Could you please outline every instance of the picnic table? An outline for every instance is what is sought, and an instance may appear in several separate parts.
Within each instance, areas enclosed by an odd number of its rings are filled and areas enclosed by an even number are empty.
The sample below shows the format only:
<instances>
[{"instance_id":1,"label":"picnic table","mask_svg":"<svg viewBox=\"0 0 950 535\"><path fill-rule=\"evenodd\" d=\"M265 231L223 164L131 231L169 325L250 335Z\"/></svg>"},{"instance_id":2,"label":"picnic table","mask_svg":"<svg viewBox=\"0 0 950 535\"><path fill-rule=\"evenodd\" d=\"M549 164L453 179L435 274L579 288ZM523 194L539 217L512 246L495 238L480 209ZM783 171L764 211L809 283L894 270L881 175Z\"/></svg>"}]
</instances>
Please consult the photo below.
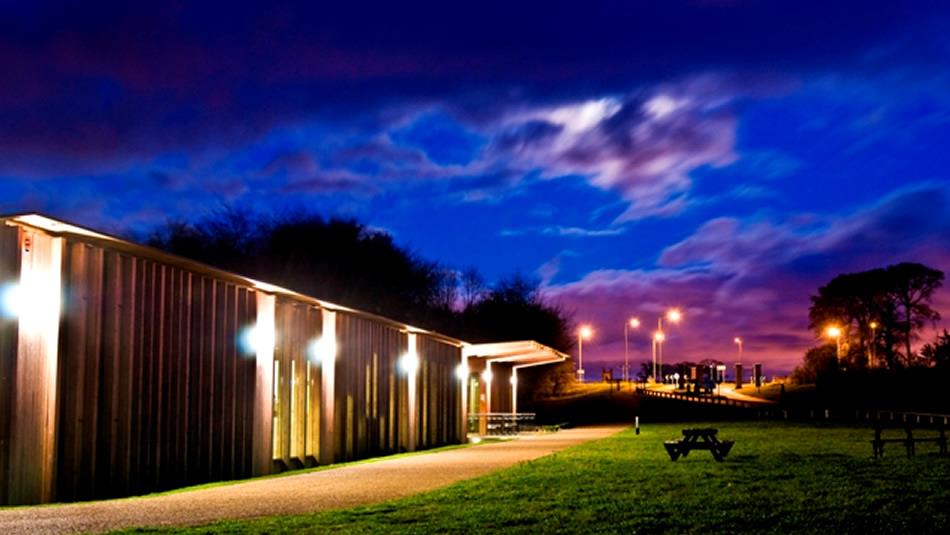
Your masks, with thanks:
<instances>
[{"instance_id":1,"label":"picnic table","mask_svg":"<svg viewBox=\"0 0 950 535\"><path fill-rule=\"evenodd\" d=\"M717 462L722 462L735 442L731 440L719 440L717 436L718 430L713 428L682 429L683 439L666 441L664 445L672 461L676 461L680 456L685 457L693 450L709 450Z\"/></svg>"},{"instance_id":2,"label":"picnic table","mask_svg":"<svg viewBox=\"0 0 950 535\"><path fill-rule=\"evenodd\" d=\"M886 443L898 443L904 445L908 459L916 455L915 443L928 442L933 442L937 444L939 449L939 454L944 456L948 455L948 440L945 429L941 427L937 436L914 436L912 427L908 424L904 429L905 436L901 438L886 438L882 436L884 431L883 425L879 424L874 427L874 438L871 442L873 451L873 457L879 458L884 456L884 447Z\"/></svg>"}]
</instances>

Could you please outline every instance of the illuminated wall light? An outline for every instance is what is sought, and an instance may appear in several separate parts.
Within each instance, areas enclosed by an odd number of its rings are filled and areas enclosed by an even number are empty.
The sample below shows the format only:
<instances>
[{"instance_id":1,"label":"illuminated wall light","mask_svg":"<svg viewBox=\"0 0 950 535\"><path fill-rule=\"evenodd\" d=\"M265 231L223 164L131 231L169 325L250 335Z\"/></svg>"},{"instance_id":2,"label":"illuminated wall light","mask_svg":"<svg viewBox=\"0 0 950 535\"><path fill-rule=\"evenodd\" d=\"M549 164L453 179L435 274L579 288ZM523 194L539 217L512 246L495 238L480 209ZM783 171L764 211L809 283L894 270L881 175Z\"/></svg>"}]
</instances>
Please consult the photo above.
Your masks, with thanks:
<instances>
[{"instance_id":1,"label":"illuminated wall light","mask_svg":"<svg viewBox=\"0 0 950 535\"><path fill-rule=\"evenodd\" d=\"M492 374L491 369L487 368L482 372L481 376L482 380L487 383L491 382L492 378Z\"/></svg>"},{"instance_id":2,"label":"illuminated wall light","mask_svg":"<svg viewBox=\"0 0 950 535\"><path fill-rule=\"evenodd\" d=\"M509 379L509 383L513 386L515 386L517 383L517 377L514 375L512 375Z\"/></svg>"},{"instance_id":3,"label":"illuminated wall light","mask_svg":"<svg viewBox=\"0 0 950 535\"><path fill-rule=\"evenodd\" d=\"M21 312L24 299L22 287L16 283L6 283L0 287L0 317L7 319L15 319L19 317Z\"/></svg>"},{"instance_id":4,"label":"illuminated wall light","mask_svg":"<svg viewBox=\"0 0 950 535\"><path fill-rule=\"evenodd\" d=\"M249 355L255 355L259 353L265 353L273 351L275 347L276 338L276 334L273 328L265 325L257 325L243 330L239 340L242 351Z\"/></svg>"},{"instance_id":5,"label":"illuminated wall light","mask_svg":"<svg viewBox=\"0 0 950 535\"><path fill-rule=\"evenodd\" d=\"M418 369L419 365L419 356L414 352L407 352L400 360L400 369L405 373L409 375L414 375Z\"/></svg>"},{"instance_id":6,"label":"illuminated wall light","mask_svg":"<svg viewBox=\"0 0 950 535\"><path fill-rule=\"evenodd\" d=\"M0 316L6 319L18 319L20 327L24 332L33 333L48 330L51 318L58 318L61 311L61 298L58 285L52 285L47 282L53 278L50 273L44 269L34 268L23 273L19 283L7 283L0 287Z\"/></svg>"},{"instance_id":7,"label":"illuminated wall light","mask_svg":"<svg viewBox=\"0 0 950 535\"><path fill-rule=\"evenodd\" d=\"M324 367L332 366L333 362L335 361L338 349L335 340L324 337L325 338L316 339L310 342L307 349L307 353L309 360L317 365Z\"/></svg>"},{"instance_id":8,"label":"illuminated wall light","mask_svg":"<svg viewBox=\"0 0 950 535\"><path fill-rule=\"evenodd\" d=\"M455 371L456 377L461 381L465 381L469 377L470 371L467 364L460 364Z\"/></svg>"}]
</instances>

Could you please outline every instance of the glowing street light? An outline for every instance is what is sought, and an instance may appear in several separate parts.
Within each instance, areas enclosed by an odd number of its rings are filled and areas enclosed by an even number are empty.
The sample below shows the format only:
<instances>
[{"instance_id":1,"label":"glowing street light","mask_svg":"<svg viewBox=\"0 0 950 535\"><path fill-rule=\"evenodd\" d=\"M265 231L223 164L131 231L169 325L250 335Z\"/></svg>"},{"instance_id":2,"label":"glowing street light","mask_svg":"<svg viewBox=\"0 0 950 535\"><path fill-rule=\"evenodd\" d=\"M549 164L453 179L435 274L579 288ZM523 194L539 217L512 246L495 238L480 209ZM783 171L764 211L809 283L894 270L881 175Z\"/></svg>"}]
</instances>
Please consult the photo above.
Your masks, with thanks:
<instances>
[{"instance_id":1,"label":"glowing street light","mask_svg":"<svg viewBox=\"0 0 950 535\"><path fill-rule=\"evenodd\" d=\"M658 318L658 325L657 332L660 336L659 338L655 337L656 352L658 357L660 370L662 370L663 357L662 350L662 343L665 338L663 335L663 315ZM677 324L681 321L683 316L681 311L676 308L671 308L666 312L665 316L668 321L672 323ZM654 366L654 380L656 381L657 377L656 364Z\"/></svg>"},{"instance_id":2,"label":"glowing street light","mask_svg":"<svg viewBox=\"0 0 950 535\"><path fill-rule=\"evenodd\" d=\"M583 355L583 340L591 338L593 334L592 328L588 325L582 325L578 332L579 349L578 358L578 368L577 372L579 381L584 382Z\"/></svg>"},{"instance_id":3,"label":"glowing street light","mask_svg":"<svg viewBox=\"0 0 950 535\"><path fill-rule=\"evenodd\" d=\"M742 360L743 344L743 340L739 337L735 337L734 339L734 343L737 344L738 348L738 362L740 365Z\"/></svg>"},{"instance_id":4,"label":"glowing street light","mask_svg":"<svg viewBox=\"0 0 950 535\"><path fill-rule=\"evenodd\" d=\"M841 329L836 326L830 326L826 328L825 333L828 337L835 339L836 343L836 355L838 360L841 361L841 347L840 340L842 333Z\"/></svg>"},{"instance_id":5,"label":"glowing street light","mask_svg":"<svg viewBox=\"0 0 950 535\"><path fill-rule=\"evenodd\" d=\"M870 345L869 357L868 368L874 367L876 352L875 348L877 339L876 335L876 331L879 326L878 322L872 320L869 325L872 333Z\"/></svg>"},{"instance_id":6,"label":"glowing street light","mask_svg":"<svg viewBox=\"0 0 950 535\"><path fill-rule=\"evenodd\" d=\"M624 325L624 356L623 381L629 381L628 335L628 331L630 328L637 329L640 325L640 320L637 318L630 318Z\"/></svg>"},{"instance_id":7,"label":"glowing street light","mask_svg":"<svg viewBox=\"0 0 950 535\"><path fill-rule=\"evenodd\" d=\"M657 354L657 349L660 344L664 341L665 337L662 331L656 331L653 336L652 340L653 360L653 377L654 383L658 382Z\"/></svg>"}]
</instances>

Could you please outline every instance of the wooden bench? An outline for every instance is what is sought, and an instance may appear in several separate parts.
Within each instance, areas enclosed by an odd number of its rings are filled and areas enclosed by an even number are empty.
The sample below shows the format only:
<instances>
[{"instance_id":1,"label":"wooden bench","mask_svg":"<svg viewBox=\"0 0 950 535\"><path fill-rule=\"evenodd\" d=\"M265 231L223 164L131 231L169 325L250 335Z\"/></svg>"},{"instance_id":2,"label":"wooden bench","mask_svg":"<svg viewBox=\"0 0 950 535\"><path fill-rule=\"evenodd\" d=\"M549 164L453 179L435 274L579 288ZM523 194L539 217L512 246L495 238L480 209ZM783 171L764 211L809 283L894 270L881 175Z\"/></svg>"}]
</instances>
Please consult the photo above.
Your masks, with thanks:
<instances>
[{"instance_id":1,"label":"wooden bench","mask_svg":"<svg viewBox=\"0 0 950 535\"><path fill-rule=\"evenodd\" d=\"M948 455L948 441L945 428L940 427L938 436L920 437L914 437L912 427L907 425L904 429L905 435L903 438L886 438L882 437L884 429L883 426L879 425L874 428L874 438L871 442L874 458L881 458L884 454L884 446L888 443L899 443L904 445L908 459L916 455L916 443L923 443L932 442L937 444L940 455Z\"/></svg>"},{"instance_id":2,"label":"wooden bench","mask_svg":"<svg viewBox=\"0 0 950 535\"><path fill-rule=\"evenodd\" d=\"M734 445L734 441L728 440L720 441L717 437L718 430L711 428L701 428L697 429L682 429L683 439L665 441L664 446L670 456L672 461L676 461L681 456L686 458L691 450L708 450L717 462L722 462Z\"/></svg>"}]
</instances>

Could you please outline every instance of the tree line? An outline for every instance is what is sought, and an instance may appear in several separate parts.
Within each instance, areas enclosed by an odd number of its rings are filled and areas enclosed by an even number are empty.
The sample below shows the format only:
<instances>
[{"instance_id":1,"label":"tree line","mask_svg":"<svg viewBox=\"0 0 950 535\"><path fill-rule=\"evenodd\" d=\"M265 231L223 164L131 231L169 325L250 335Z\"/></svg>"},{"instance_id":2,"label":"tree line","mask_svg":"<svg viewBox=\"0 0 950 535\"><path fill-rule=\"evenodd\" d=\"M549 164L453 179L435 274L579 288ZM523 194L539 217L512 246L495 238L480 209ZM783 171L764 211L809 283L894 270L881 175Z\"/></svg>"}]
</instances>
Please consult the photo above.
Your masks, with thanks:
<instances>
[{"instance_id":1,"label":"tree line","mask_svg":"<svg viewBox=\"0 0 950 535\"><path fill-rule=\"evenodd\" d=\"M306 295L384 316L471 342L486 342L532 339L567 353L572 345L570 313L543 300L538 280L515 273L489 286L475 267L461 270L425 259L395 243L392 236L351 219L326 218L309 212L295 212L275 217L226 205L192 221L170 220L152 230L144 239L148 245L219 268L279 285ZM571 376L570 364L535 374L539 388L561 390Z\"/></svg>"}]
</instances>

